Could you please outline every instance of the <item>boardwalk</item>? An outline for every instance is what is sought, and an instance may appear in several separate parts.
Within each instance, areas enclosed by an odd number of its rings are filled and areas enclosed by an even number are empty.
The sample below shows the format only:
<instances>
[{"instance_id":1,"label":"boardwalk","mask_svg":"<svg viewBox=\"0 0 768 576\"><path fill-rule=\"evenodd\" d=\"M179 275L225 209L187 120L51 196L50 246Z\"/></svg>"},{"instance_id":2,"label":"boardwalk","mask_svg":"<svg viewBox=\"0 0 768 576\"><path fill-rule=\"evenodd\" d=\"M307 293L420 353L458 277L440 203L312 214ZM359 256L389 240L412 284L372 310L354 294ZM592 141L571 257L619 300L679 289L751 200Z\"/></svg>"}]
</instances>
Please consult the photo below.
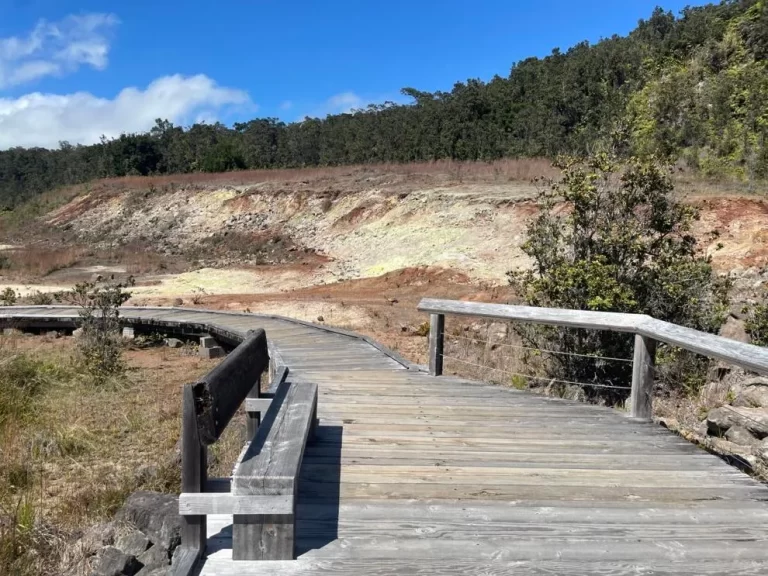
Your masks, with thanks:
<instances>
[{"instance_id":1,"label":"boardwalk","mask_svg":"<svg viewBox=\"0 0 768 576\"><path fill-rule=\"evenodd\" d=\"M232 562L231 557L231 516L209 516L209 552L200 573L204 576L341 574L352 576L394 574L512 574L669 575L768 574L768 488L655 424L634 421L611 409L559 400L451 377L434 378L364 340L285 320L255 316L163 309L127 309L123 316L215 326L237 334L261 326L290 370L289 380L319 384L319 431L307 447L301 475L297 524L298 560L275 562ZM72 318L72 309L14 309L13 314L27 317Z\"/></svg>"}]
</instances>

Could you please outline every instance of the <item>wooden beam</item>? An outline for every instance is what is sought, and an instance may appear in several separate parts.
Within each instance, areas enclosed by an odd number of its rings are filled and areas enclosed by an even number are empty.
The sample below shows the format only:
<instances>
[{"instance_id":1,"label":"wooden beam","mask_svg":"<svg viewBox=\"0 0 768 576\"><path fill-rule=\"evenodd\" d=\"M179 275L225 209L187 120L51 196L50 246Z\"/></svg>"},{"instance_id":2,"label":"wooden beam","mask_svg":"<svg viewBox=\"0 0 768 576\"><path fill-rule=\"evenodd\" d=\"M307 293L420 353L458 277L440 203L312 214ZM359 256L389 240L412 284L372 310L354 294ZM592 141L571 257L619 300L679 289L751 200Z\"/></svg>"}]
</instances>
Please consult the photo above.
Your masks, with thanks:
<instances>
[{"instance_id":1,"label":"wooden beam","mask_svg":"<svg viewBox=\"0 0 768 576\"><path fill-rule=\"evenodd\" d=\"M227 493L182 493L179 498L179 515L184 516L215 514L293 514L293 496L279 495L235 495Z\"/></svg>"},{"instance_id":2,"label":"wooden beam","mask_svg":"<svg viewBox=\"0 0 768 576\"><path fill-rule=\"evenodd\" d=\"M317 384L284 382L279 388L264 419L264 424L238 460L232 478L232 493L239 497L266 496L281 496L290 499L291 507L287 512L269 514L261 513L233 514L233 559L238 560L291 560L295 558L295 509L299 474L307 441L315 425L318 392Z\"/></svg>"},{"instance_id":3,"label":"wooden beam","mask_svg":"<svg viewBox=\"0 0 768 576\"><path fill-rule=\"evenodd\" d=\"M207 469L207 448L199 441L198 428L196 420L195 401L191 385L185 385L183 389L181 453L182 472L181 477L182 491L188 493L201 493L206 483ZM204 553L207 539L205 515L184 516L181 520L181 532L182 546L190 550L196 550L199 557Z\"/></svg>"},{"instance_id":4,"label":"wooden beam","mask_svg":"<svg viewBox=\"0 0 768 576\"><path fill-rule=\"evenodd\" d=\"M656 341L640 334L635 335L633 366L633 373L631 389L631 415L636 418L652 419L652 398L654 378L654 372Z\"/></svg>"},{"instance_id":5,"label":"wooden beam","mask_svg":"<svg viewBox=\"0 0 768 576\"><path fill-rule=\"evenodd\" d=\"M248 397L245 402L245 407L246 413L259 413L264 414L269 408L272 402L272 398L252 398ZM249 442L252 437L253 436L249 436Z\"/></svg>"},{"instance_id":6,"label":"wooden beam","mask_svg":"<svg viewBox=\"0 0 768 576\"><path fill-rule=\"evenodd\" d=\"M443 372L444 336L445 317L443 314L433 313L430 317L429 350L429 372L431 376L441 376Z\"/></svg>"},{"instance_id":7,"label":"wooden beam","mask_svg":"<svg viewBox=\"0 0 768 576\"><path fill-rule=\"evenodd\" d=\"M269 360L265 330L250 331L247 338L229 355L200 381L193 385L197 423L200 440L204 445L211 445L217 440L247 396L253 393L254 386L258 386L261 375L267 367Z\"/></svg>"},{"instance_id":8,"label":"wooden beam","mask_svg":"<svg viewBox=\"0 0 768 576\"><path fill-rule=\"evenodd\" d=\"M646 315L561 309L430 299L423 299L417 309L432 314L450 314L569 327L637 333L649 338L688 350L702 355L719 359L768 376L768 348L744 343L658 320Z\"/></svg>"}]
</instances>

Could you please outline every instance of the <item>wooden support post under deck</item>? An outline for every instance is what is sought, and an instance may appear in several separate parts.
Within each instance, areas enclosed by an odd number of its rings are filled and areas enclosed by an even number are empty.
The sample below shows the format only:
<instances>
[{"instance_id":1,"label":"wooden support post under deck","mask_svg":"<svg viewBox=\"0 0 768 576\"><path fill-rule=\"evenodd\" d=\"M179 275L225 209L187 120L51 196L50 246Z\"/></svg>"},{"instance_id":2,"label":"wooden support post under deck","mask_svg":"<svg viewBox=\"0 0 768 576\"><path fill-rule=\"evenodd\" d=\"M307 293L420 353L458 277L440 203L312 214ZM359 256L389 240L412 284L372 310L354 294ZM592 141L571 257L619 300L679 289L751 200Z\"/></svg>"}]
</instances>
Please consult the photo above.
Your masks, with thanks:
<instances>
[{"instance_id":1,"label":"wooden support post under deck","mask_svg":"<svg viewBox=\"0 0 768 576\"><path fill-rule=\"evenodd\" d=\"M430 314L429 352L429 373L433 376L442 376L443 370L444 335L445 317L443 314Z\"/></svg>"},{"instance_id":2,"label":"wooden support post under deck","mask_svg":"<svg viewBox=\"0 0 768 576\"><path fill-rule=\"evenodd\" d=\"M635 338L633 364L633 374L631 392L631 416L637 418L652 419L652 401L656 340L636 333Z\"/></svg>"},{"instance_id":3,"label":"wooden support post under deck","mask_svg":"<svg viewBox=\"0 0 768 576\"><path fill-rule=\"evenodd\" d=\"M207 448L203 446L199 439L192 386L186 384L183 389L182 444L182 492L189 493L199 493L204 491L207 474ZM196 550L198 558L204 553L207 539L205 515L194 516L182 516L181 521L181 532L182 546L190 550Z\"/></svg>"},{"instance_id":4,"label":"wooden support post under deck","mask_svg":"<svg viewBox=\"0 0 768 576\"><path fill-rule=\"evenodd\" d=\"M260 424L261 414L260 412L256 412L246 411L246 442L250 442L254 437ZM260 398L260 393L261 383L259 379L248 394L247 398Z\"/></svg>"}]
</instances>

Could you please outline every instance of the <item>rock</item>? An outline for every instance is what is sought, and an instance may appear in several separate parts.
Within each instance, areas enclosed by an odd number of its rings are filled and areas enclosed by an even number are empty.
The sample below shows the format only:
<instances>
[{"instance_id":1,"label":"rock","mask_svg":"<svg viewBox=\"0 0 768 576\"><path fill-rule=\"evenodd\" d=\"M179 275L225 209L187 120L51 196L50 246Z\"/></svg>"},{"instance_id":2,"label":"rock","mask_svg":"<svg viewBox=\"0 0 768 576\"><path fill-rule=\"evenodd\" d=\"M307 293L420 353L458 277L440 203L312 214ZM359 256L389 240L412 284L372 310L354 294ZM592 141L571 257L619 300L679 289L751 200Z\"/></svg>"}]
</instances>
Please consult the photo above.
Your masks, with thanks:
<instances>
[{"instance_id":1,"label":"rock","mask_svg":"<svg viewBox=\"0 0 768 576\"><path fill-rule=\"evenodd\" d=\"M118 536L115 540L114 547L117 548L126 554L138 557L150 547L151 543L148 537L138 530L130 529L130 530Z\"/></svg>"},{"instance_id":2,"label":"rock","mask_svg":"<svg viewBox=\"0 0 768 576\"><path fill-rule=\"evenodd\" d=\"M134 576L142 567L141 563L133 556L124 553L117 548L112 546L104 547L99 553L92 576Z\"/></svg>"},{"instance_id":3,"label":"rock","mask_svg":"<svg viewBox=\"0 0 768 576\"><path fill-rule=\"evenodd\" d=\"M720 336L745 343L750 343L751 340L746 330L744 320L740 320L730 315L726 321L720 329L719 334Z\"/></svg>"},{"instance_id":4,"label":"rock","mask_svg":"<svg viewBox=\"0 0 768 576\"><path fill-rule=\"evenodd\" d=\"M399 300L395 298L388 298L387 300L390 305L393 305L399 303Z\"/></svg>"},{"instance_id":5,"label":"rock","mask_svg":"<svg viewBox=\"0 0 768 576\"><path fill-rule=\"evenodd\" d=\"M172 552L180 544L180 532L181 520L178 514L178 497L171 495L145 491L139 491L130 495L116 517L118 521L129 523L148 536L155 546L159 545Z\"/></svg>"},{"instance_id":6,"label":"rock","mask_svg":"<svg viewBox=\"0 0 768 576\"><path fill-rule=\"evenodd\" d=\"M756 439L746 428L736 425L728 429L728 430L725 434L725 438L729 441L744 446L754 446L760 444L760 440Z\"/></svg>"},{"instance_id":7,"label":"rock","mask_svg":"<svg viewBox=\"0 0 768 576\"><path fill-rule=\"evenodd\" d=\"M708 438L706 446L711 450L725 457L732 464L742 467L753 469L757 462L757 458L753 455L748 447L742 446L721 438Z\"/></svg>"},{"instance_id":8,"label":"rock","mask_svg":"<svg viewBox=\"0 0 768 576\"><path fill-rule=\"evenodd\" d=\"M146 566L134 576L170 576L172 572L170 566L154 567Z\"/></svg>"},{"instance_id":9,"label":"rock","mask_svg":"<svg viewBox=\"0 0 768 576\"><path fill-rule=\"evenodd\" d=\"M320 314L317 318L317 321L320 322L324 322L324 317L321 315Z\"/></svg>"},{"instance_id":10,"label":"rock","mask_svg":"<svg viewBox=\"0 0 768 576\"><path fill-rule=\"evenodd\" d=\"M758 408L768 408L768 386L756 385L751 385L746 387L745 387L732 403L732 405L737 407Z\"/></svg>"},{"instance_id":11,"label":"rock","mask_svg":"<svg viewBox=\"0 0 768 576\"><path fill-rule=\"evenodd\" d=\"M204 359L213 359L220 358L226 356L224 349L218 346L213 347L201 347L199 350L199 356Z\"/></svg>"},{"instance_id":12,"label":"rock","mask_svg":"<svg viewBox=\"0 0 768 576\"><path fill-rule=\"evenodd\" d=\"M763 441L753 447L753 453L764 462L765 465L768 465L768 439L764 439Z\"/></svg>"},{"instance_id":13,"label":"rock","mask_svg":"<svg viewBox=\"0 0 768 576\"><path fill-rule=\"evenodd\" d=\"M79 329L75 329L72 333L72 336L77 339L82 338L84 332L82 328L77 328Z\"/></svg>"},{"instance_id":14,"label":"rock","mask_svg":"<svg viewBox=\"0 0 768 576\"><path fill-rule=\"evenodd\" d=\"M180 340L176 338L166 338L164 342L167 347L172 348L179 348L183 347L184 343Z\"/></svg>"},{"instance_id":15,"label":"rock","mask_svg":"<svg viewBox=\"0 0 768 576\"><path fill-rule=\"evenodd\" d=\"M173 301L173 306L182 306L184 303L183 299L181 298L175 298Z\"/></svg>"},{"instance_id":16,"label":"rock","mask_svg":"<svg viewBox=\"0 0 768 576\"><path fill-rule=\"evenodd\" d=\"M144 570L148 572L163 567L169 566L171 562L171 558L167 550L161 546L157 545L151 547L136 558L144 565Z\"/></svg>"},{"instance_id":17,"label":"rock","mask_svg":"<svg viewBox=\"0 0 768 576\"><path fill-rule=\"evenodd\" d=\"M724 406L711 411L707 417L707 424L710 435L721 436L727 432L732 426L739 426L744 428L757 438L762 439L768 437L768 411L762 409Z\"/></svg>"}]
</instances>

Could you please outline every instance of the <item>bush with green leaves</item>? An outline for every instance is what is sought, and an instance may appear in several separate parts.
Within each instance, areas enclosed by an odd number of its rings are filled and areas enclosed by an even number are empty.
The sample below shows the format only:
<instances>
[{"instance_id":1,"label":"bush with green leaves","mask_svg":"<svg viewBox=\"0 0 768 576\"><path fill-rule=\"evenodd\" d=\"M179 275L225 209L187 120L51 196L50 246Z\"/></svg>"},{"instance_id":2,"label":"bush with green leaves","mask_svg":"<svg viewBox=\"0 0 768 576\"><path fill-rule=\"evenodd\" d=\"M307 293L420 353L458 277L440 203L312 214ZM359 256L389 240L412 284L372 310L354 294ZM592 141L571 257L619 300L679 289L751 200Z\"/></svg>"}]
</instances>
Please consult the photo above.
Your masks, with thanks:
<instances>
[{"instance_id":1,"label":"bush with green leaves","mask_svg":"<svg viewBox=\"0 0 768 576\"><path fill-rule=\"evenodd\" d=\"M121 336L120 315L119 307L132 296L125 290L133 285L134 281L132 277L123 283L111 281L102 284L90 282L79 283L70 291L56 294L58 300L78 307L82 332L78 345L84 366L95 382L102 383L125 369L122 359L123 344Z\"/></svg>"},{"instance_id":2,"label":"bush with green leaves","mask_svg":"<svg viewBox=\"0 0 768 576\"><path fill-rule=\"evenodd\" d=\"M722 323L727 306L727 282L718 280L713 274L709 259L700 254L690 226L698 215L696 210L675 197L668 169L653 161L632 160L622 167L604 153L582 161L568 159L558 162L563 179L542 189L538 195L539 215L530 222L523 250L533 261L532 268L523 272L509 272L508 278L529 305L585 310L649 314L659 319L710 332L716 331ZM548 354L544 363L549 377L627 387L631 381L632 363L613 360L598 360L589 356L632 358L632 337L613 332L546 327L520 326L521 336L534 347L570 354ZM615 402L625 398L628 391L587 386L587 395ZM672 387L691 388L694 384L672 383Z\"/></svg>"},{"instance_id":3,"label":"bush with green leaves","mask_svg":"<svg viewBox=\"0 0 768 576\"><path fill-rule=\"evenodd\" d=\"M18 296L16 291L9 287L0 292L0 305L5 306L12 306L16 303Z\"/></svg>"},{"instance_id":4,"label":"bush with green leaves","mask_svg":"<svg viewBox=\"0 0 768 576\"><path fill-rule=\"evenodd\" d=\"M750 337L753 344L760 346L768 346L768 303L757 304L747 310L748 314L745 324L745 328Z\"/></svg>"}]
</instances>

